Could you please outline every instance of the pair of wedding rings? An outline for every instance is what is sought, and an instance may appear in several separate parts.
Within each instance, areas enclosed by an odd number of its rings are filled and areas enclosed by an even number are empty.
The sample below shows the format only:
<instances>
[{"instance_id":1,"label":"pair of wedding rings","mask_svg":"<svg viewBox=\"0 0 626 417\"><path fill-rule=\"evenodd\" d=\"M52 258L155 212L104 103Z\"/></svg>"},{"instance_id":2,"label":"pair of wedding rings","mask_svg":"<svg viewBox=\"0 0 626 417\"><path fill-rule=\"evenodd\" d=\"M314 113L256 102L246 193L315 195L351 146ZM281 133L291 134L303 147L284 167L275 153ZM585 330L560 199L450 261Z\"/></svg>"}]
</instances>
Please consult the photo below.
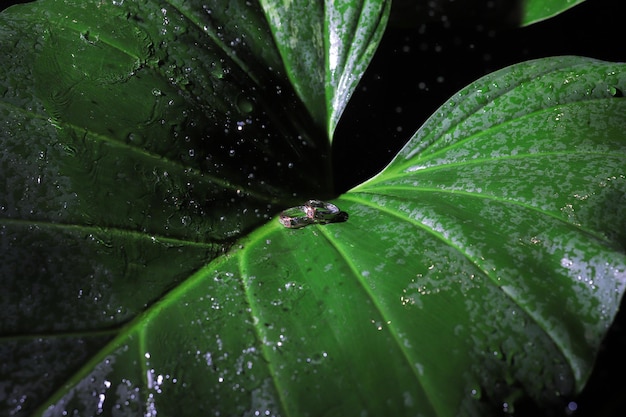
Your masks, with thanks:
<instances>
[{"instance_id":1,"label":"pair of wedding rings","mask_svg":"<svg viewBox=\"0 0 626 417\"><path fill-rule=\"evenodd\" d=\"M280 213L279 217L279 221L285 228L301 228L311 224L323 224L346 221L348 216L347 213L341 211L336 205L319 200L308 200L305 204L287 209Z\"/></svg>"}]
</instances>

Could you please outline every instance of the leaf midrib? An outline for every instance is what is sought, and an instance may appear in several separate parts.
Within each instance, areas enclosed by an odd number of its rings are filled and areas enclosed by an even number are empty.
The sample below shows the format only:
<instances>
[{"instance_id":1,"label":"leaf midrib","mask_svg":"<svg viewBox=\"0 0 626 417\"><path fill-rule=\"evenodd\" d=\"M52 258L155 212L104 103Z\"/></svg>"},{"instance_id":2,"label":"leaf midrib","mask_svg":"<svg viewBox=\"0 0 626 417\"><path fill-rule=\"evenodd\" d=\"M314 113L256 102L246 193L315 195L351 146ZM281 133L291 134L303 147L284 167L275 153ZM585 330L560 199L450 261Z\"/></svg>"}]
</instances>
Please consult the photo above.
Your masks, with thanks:
<instances>
[{"instance_id":1,"label":"leaf midrib","mask_svg":"<svg viewBox=\"0 0 626 417\"><path fill-rule=\"evenodd\" d=\"M107 233L128 236L138 240L142 239L151 241L156 244L165 244L175 246L182 246L214 249L218 243L187 240L171 237L119 227L111 227L93 226L82 224L56 222L44 220L28 219L18 219L7 217L0 217L0 225L4 225L27 228L37 227L43 229L48 229L72 232L80 232L96 236L103 233Z\"/></svg>"},{"instance_id":2,"label":"leaf midrib","mask_svg":"<svg viewBox=\"0 0 626 417\"><path fill-rule=\"evenodd\" d=\"M319 233L323 235L326 240L347 266L354 278L359 284L366 296L386 323L390 322L389 318L385 310L378 300L372 292L370 287L364 282L361 275L353 262L351 262L345 251L341 246L323 226L316 226ZM429 404L432 409L437 411L437 415L444 415L441 412L442 407L435 403L434 400L438 395L428 390L428 384L424 383L422 378L414 365L410 359L410 356L401 340L394 326L386 326L393 338L402 355L402 357L411 371L419 385L421 386L429 401Z\"/></svg>"},{"instance_id":3,"label":"leaf midrib","mask_svg":"<svg viewBox=\"0 0 626 417\"><path fill-rule=\"evenodd\" d=\"M57 128L55 129L64 128L76 132L84 132L84 140L103 143L112 147L122 149L126 152L138 155L143 158L149 159L150 161L165 165L170 165L172 169L179 170L198 178L209 181L218 186L231 191L241 193L260 200L275 204L280 202L281 200L266 194L257 192L240 184L233 184L219 177L179 163L174 160L165 157L148 151L144 148L142 148L128 144L107 136L64 121L56 120L55 125L50 122L50 126ZM5 105L13 110L18 111L30 117L45 121L50 120L44 115L33 112L6 101L0 101L0 106Z\"/></svg>"},{"instance_id":4,"label":"leaf midrib","mask_svg":"<svg viewBox=\"0 0 626 417\"><path fill-rule=\"evenodd\" d=\"M423 226L421 223L411 220L398 213L361 199L353 193L348 193L340 198L367 205L378 210L385 211L389 214L404 221L408 221L432 234L449 246L454 248L474 265L514 304L518 306L550 339L557 347L569 365L570 369L575 370L573 358L568 355L560 337L554 337L540 318L533 315L531 310L516 302L514 295L498 284L493 276L459 247L453 244L446 238ZM505 204L516 205L552 218L562 223L567 227L584 233L598 240L604 244L610 244L607 238L590 230L571 223L553 213L544 211L537 207L513 200L508 200L493 196L459 191L422 188L418 190L429 192L462 194L473 198L490 199ZM415 191L416 187L404 186L379 186L374 190L358 190L364 194L379 195L385 195L383 190L398 190L405 191L409 189ZM355 277L360 281L358 273L352 264L346 261ZM369 293L368 294L382 317L386 316ZM322 227L317 227L331 244L332 240ZM340 255L341 251L336 245L332 245ZM395 195L390 196L394 198L402 198ZM398 342L398 346L402 349L402 344ZM343 254L342 259L347 260ZM407 354L403 351L405 359ZM398 340L394 333L394 339Z\"/></svg>"},{"instance_id":5,"label":"leaf midrib","mask_svg":"<svg viewBox=\"0 0 626 417\"><path fill-rule=\"evenodd\" d=\"M205 30L203 26L198 20L194 18L193 14L187 12L187 10L176 5L171 0L167 0L166 3L183 16L197 28L201 32L207 35L233 63L235 63L258 87L263 87L259 79L255 77L253 72L247 67L243 61L238 58L236 54L232 53L230 49L222 42L214 31L210 30Z\"/></svg>"},{"instance_id":6,"label":"leaf midrib","mask_svg":"<svg viewBox=\"0 0 626 417\"><path fill-rule=\"evenodd\" d=\"M278 381L276 370L270 357L267 345L263 342L263 338L258 324L253 324L254 331L254 335L260 347L261 352L277 394L281 406L285 416L290 416L291 414L287 405L287 400L283 393L287 390L281 390ZM250 290L249 274L247 272L247 264L246 259L243 255L246 250L250 250L249 247L238 254L238 260L237 267L239 271L241 287L245 295L245 299L249 309L249 316L252 323L256 323L256 320L261 316L255 306L253 300L253 296ZM275 229L271 227L266 231L267 227L257 229L262 233L255 235L253 239L250 243L251 246L267 236Z\"/></svg>"},{"instance_id":7,"label":"leaf midrib","mask_svg":"<svg viewBox=\"0 0 626 417\"><path fill-rule=\"evenodd\" d=\"M429 144L425 149L432 148L466 121L472 118L481 110L494 103L498 99L504 97L509 93L517 89L521 85L531 80L556 72L572 71L576 66L585 67L589 64L586 62L564 68L552 69L549 71L543 71L526 78L520 79L518 83L511 85L510 88L499 90L498 93L481 105L472 107L471 110L464 110L463 115L460 119L454 119L448 128L442 131L437 130L421 138L420 145L405 155L402 155L403 151L398 154L405 160L412 160L422 148L421 144L425 142ZM604 101L610 98L604 97L595 98L591 97L577 100L565 100L548 107L540 107L529 112L527 111L519 116L505 119L498 123L488 126L476 133L474 133L452 144L447 145L436 151L427 155L427 159L448 150L461 145L477 137L484 136L496 129L510 124L514 122L526 119L544 113L551 112L559 108L574 104L599 102ZM432 115L416 133L414 137L418 135L424 128L437 121ZM473 92L470 95L464 98L463 102L457 104L457 107L461 107L464 102L467 102L478 93ZM499 78L494 77L487 80L483 80L484 84L497 81ZM400 164L398 170L402 169L408 164ZM474 87L480 87L480 85L471 85ZM446 107L446 103L441 107ZM412 143L411 139L408 143Z\"/></svg>"},{"instance_id":8,"label":"leaf midrib","mask_svg":"<svg viewBox=\"0 0 626 417\"><path fill-rule=\"evenodd\" d=\"M462 167L475 165L479 166L483 166L487 164L510 160L528 160L563 156L572 157L572 156L584 158L591 156L596 156L606 158L622 158L626 159L626 154L618 154L607 151L551 151L532 153L520 153L513 155L503 155L495 157L469 159L451 162L446 162L419 168L417 167L433 160L440 151L429 156L425 159L421 161L415 161L411 164L407 164L400 167L393 167L393 170L389 169L382 172L368 181L355 187L352 191L363 191L373 186L380 187L380 183L390 182L396 179L405 179L412 175L420 175L423 173L447 169L455 167Z\"/></svg>"},{"instance_id":9,"label":"leaf midrib","mask_svg":"<svg viewBox=\"0 0 626 417\"><path fill-rule=\"evenodd\" d=\"M458 252L480 271L483 275L515 305L522 311L545 333L558 349L567 362L573 373L576 368L574 365L573 358L567 354L567 350L561 338L549 331L544 322L526 306L518 302L513 294L503 286L498 284L498 279L491 274L488 269L484 268L477 259L472 258L464 249L451 241L441 234L419 222L404 216L400 213L391 209L376 204L367 199L360 198L352 193L348 193L340 197L354 203L364 205L379 211L384 214L400 219L422 229ZM578 230L583 230L564 220L557 217L556 218L571 228L575 228ZM391 194L389 197L400 200L408 200ZM532 208L534 207L516 203L524 207ZM507 201L505 202L514 204L517 202L511 202ZM478 195L470 194L471 196L478 197ZM550 214L539 211L543 214Z\"/></svg>"},{"instance_id":10,"label":"leaf midrib","mask_svg":"<svg viewBox=\"0 0 626 417\"><path fill-rule=\"evenodd\" d=\"M570 222L554 213L549 211L545 211L538 207L513 199L509 199L499 196L491 194L485 194L453 189L436 188L402 185L377 185L374 190L366 189L356 189L346 194L342 195L342 198L347 198L352 195L358 193L373 195L383 195L397 199L402 198L394 194L385 194L384 190L411 191L421 191L427 193L435 193L461 195L466 197L490 200L498 203L515 205L551 218L556 220L568 227L584 233L589 236L601 242L605 245L610 246L611 242L606 236L582 226Z\"/></svg>"}]
</instances>

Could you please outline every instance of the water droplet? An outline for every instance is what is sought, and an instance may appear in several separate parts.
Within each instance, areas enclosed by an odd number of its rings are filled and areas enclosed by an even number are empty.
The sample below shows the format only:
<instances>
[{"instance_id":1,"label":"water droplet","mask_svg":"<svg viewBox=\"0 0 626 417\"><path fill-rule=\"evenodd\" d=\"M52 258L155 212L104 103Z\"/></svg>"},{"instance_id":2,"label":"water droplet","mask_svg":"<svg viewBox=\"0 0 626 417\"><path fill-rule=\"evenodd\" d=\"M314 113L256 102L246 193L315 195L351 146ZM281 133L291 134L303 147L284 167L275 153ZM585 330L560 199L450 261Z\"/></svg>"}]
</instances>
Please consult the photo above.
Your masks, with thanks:
<instances>
[{"instance_id":1,"label":"water droplet","mask_svg":"<svg viewBox=\"0 0 626 417\"><path fill-rule=\"evenodd\" d=\"M623 97L623 91L619 88L614 86L610 86L609 88L608 86L608 93L613 97Z\"/></svg>"},{"instance_id":2,"label":"water droplet","mask_svg":"<svg viewBox=\"0 0 626 417\"><path fill-rule=\"evenodd\" d=\"M219 79L223 78L224 74L224 70L221 61L216 61L212 63L211 64L211 75Z\"/></svg>"},{"instance_id":3,"label":"water droplet","mask_svg":"<svg viewBox=\"0 0 626 417\"><path fill-rule=\"evenodd\" d=\"M238 110L242 113L250 113L253 109L253 105L251 101L246 98L243 94L242 94L238 96L236 105L237 105Z\"/></svg>"},{"instance_id":4,"label":"water droplet","mask_svg":"<svg viewBox=\"0 0 626 417\"><path fill-rule=\"evenodd\" d=\"M127 135L127 143L134 145L143 145L145 141L145 137L144 136L140 134L135 132L132 132Z\"/></svg>"}]
</instances>

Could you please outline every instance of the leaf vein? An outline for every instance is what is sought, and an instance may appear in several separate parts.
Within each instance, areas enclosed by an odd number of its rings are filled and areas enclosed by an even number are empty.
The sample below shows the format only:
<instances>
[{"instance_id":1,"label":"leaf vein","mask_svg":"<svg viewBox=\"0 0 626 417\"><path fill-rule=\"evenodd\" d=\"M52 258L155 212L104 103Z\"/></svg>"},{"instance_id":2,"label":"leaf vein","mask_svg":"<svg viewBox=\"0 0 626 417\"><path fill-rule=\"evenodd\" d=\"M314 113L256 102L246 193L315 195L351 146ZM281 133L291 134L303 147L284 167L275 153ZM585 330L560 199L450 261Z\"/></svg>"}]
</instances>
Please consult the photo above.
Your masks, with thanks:
<instances>
[{"instance_id":1,"label":"leaf vein","mask_svg":"<svg viewBox=\"0 0 626 417\"><path fill-rule=\"evenodd\" d=\"M365 283L354 263L350 261L350 257L346 253L339 243L322 227L318 226L318 230L329 243L332 248L337 252L347 265L355 278L359 282L365 293L385 322L390 321L387 313L372 292L371 287ZM422 387L429 401L431 406L434 410L438 409L433 400L435 396L427 391L427 384L424 383L416 368L411 362L409 355L393 326L387 326L397 346L402 353L402 356L416 379Z\"/></svg>"},{"instance_id":2,"label":"leaf vein","mask_svg":"<svg viewBox=\"0 0 626 417\"><path fill-rule=\"evenodd\" d=\"M462 256L472 264L499 290L513 303L519 307L526 315L532 319L535 324L556 343L562 351L566 351L561 345L558 337L554 337L549 330L547 324L542 321L540 317L536 314L527 306L519 302L511 291L499 284L498 278L482 265L478 260L473 258L463 247L451 241L445 236L420 222L405 216L401 213L386 207L377 204L367 199L353 195L344 195L342 198L376 209L382 213L409 223L425 231L457 251ZM399 200L403 200L402 198L395 196L389 196ZM569 356L563 354L566 358Z\"/></svg>"},{"instance_id":3,"label":"leaf vein","mask_svg":"<svg viewBox=\"0 0 626 417\"><path fill-rule=\"evenodd\" d=\"M420 191L430 193L436 193L462 195L470 198L485 199L499 203L515 205L540 214L547 216L560 222L568 227L573 228L590 236L608 245L611 243L606 237L594 231L580 225L572 223L554 213L543 210L540 208L517 200L507 199L500 196L470 192L460 190L419 187L392 185L378 185L375 190L358 190L358 192L373 195L385 195L394 198L401 198L393 194L384 194L383 190L412 191Z\"/></svg>"},{"instance_id":4,"label":"leaf vein","mask_svg":"<svg viewBox=\"0 0 626 417\"><path fill-rule=\"evenodd\" d=\"M427 141L430 148L444 138L446 134L463 122L467 120L496 99L504 96L521 85L527 83L532 80L535 81L541 77L545 76L552 73L565 70L563 67L554 68L550 67L538 72L526 73L525 77L520 77L516 78L516 82L498 91L486 102L479 102L479 106L473 106L471 111L464 112L464 116L453 122L447 129L441 131L434 135L433 139ZM506 68L496 73L487 76L480 80L483 85L487 85L491 82L495 82L502 77L501 71L506 71ZM476 88L480 86L475 83L470 86L472 92L465 98L464 102L468 102L478 95L483 94L481 90ZM420 146L407 154L405 158L408 159L412 158L422 147ZM566 102L558 105L540 109L539 112L566 104L572 102ZM434 115L425 122L424 126L435 122L435 117ZM570 65L566 68L570 69L579 66L586 66L586 63ZM427 135L421 142L426 141L429 135ZM574 102L581 102L589 100L579 100ZM469 87L468 88L461 91L468 91ZM533 114L534 112L525 114ZM496 126L503 124L499 123Z\"/></svg>"},{"instance_id":5,"label":"leaf vein","mask_svg":"<svg viewBox=\"0 0 626 417\"><path fill-rule=\"evenodd\" d=\"M152 241L156 244L159 243L171 245L192 246L210 249L214 249L218 243L212 242L201 242L181 239L128 229L117 227L109 227L93 226L81 224L66 223L62 223L44 220L17 219L5 217L0 219L0 225L7 226L13 226L29 228L34 227L45 229L51 229L62 230L68 232L80 232L92 235L97 235L104 232L131 237L137 240L143 239Z\"/></svg>"}]
</instances>

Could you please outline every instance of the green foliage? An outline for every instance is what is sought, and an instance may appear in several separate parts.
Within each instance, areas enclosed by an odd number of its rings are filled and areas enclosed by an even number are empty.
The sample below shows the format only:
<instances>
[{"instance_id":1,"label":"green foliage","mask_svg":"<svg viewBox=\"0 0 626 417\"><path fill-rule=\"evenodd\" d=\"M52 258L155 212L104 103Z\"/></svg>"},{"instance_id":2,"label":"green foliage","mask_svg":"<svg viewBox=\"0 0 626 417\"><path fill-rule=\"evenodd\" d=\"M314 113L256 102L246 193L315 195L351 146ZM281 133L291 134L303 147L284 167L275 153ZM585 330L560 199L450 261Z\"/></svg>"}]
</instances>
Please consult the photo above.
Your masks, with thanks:
<instances>
[{"instance_id":1,"label":"green foliage","mask_svg":"<svg viewBox=\"0 0 626 417\"><path fill-rule=\"evenodd\" d=\"M282 2L262 0L263 5L291 82L316 121L327 127L328 136L331 140L338 121L353 91L370 61L383 33L388 16L391 2L384 0L363 0L312 2L305 0Z\"/></svg>"},{"instance_id":2,"label":"green foliage","mask_svg":"<svg viewBox=\"0 0 626 417\"><path fill-rule=\"evenodd\" d=\"M550 18L563 12L585 1L586 0L526 0L520 1L521 13L521 25L528 25Z\"/></svg>"},{"instance_id":3,"label":"green foliage","mask_svg":"<svg viewBox=\"0 0 626 417\"><path fill-rule=\"evenodd\" d=\"M577 57L547 58L506 68L471 84L442 105L380 174L331 201L349 214L349 221L289 230L278 224L276 212L310 198L331 199L330 143L337 121L380 39L389 11L389 2L357 1L315 3L169 1L119 2L43 0L0 13L0 52L4 63L0 80L0 139L2 143L0 209L0 304L5 314L0 333L4 414L29 415L288 415L493 415L523 399L547 408L581 391L591 371L600 343L619 306L625 285L626 105L626 66Z\"/></svg>"}]
</instances>

